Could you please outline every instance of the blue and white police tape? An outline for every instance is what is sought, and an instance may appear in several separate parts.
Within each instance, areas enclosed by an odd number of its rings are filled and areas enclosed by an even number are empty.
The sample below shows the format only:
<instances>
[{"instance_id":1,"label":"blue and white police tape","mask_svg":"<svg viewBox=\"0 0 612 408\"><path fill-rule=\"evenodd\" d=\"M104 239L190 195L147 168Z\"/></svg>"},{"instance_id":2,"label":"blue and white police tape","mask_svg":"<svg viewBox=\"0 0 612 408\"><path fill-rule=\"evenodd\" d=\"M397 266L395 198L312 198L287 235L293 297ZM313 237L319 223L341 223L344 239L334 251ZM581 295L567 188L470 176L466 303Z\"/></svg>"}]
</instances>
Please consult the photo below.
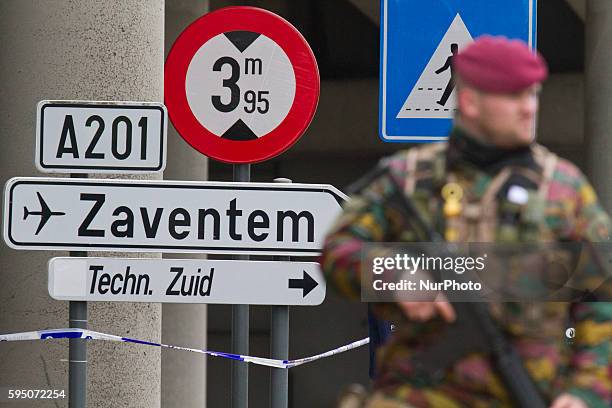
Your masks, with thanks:
<instances>
[{"instance_id":1,"label":"blue and white police tape","mask_svg":"<svg viewBox=\"0 0 612 408\"><path fill-rule=\"evenodd\" d=\"M118 336L83 329L73 328L65 328L63 329L55 329L17 333L0 335L0 342L7 341L40 340L54 339L79 338L89 340L98 340L124 342L140 344L177 350L186 351L250 363L264 366L287 369L345 352L360 347L369 343L369 337L332 350L314 356L293 360L281 360L219 352L165 344Z\"/></svg>"}]
</instances>

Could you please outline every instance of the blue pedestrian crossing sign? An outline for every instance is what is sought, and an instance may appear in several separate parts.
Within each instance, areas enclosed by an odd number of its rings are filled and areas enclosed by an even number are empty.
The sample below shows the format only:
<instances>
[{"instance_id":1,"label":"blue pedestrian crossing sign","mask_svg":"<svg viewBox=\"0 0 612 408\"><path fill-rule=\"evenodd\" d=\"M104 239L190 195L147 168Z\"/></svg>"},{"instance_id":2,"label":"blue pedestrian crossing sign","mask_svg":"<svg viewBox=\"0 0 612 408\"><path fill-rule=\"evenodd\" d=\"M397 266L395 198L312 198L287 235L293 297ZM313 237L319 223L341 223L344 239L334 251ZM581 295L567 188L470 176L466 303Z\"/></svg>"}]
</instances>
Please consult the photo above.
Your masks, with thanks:
<instances>
[{"instance_id":1,"label":"blue pedestrian crossing sign","mask_svg":"<svg viewBox=\"0 0 612 408\"><path fill-rule=\"evenodd\" d=\"M454 93L453 70L450 58L475 39L483 34L500 35L523 40L534 49L536 42L536 0L381 0L381 52L379 130L381 139L388 142L421 142L445 140L452 125L452 119L456 111Z\"/></svg>"}]
</instances>

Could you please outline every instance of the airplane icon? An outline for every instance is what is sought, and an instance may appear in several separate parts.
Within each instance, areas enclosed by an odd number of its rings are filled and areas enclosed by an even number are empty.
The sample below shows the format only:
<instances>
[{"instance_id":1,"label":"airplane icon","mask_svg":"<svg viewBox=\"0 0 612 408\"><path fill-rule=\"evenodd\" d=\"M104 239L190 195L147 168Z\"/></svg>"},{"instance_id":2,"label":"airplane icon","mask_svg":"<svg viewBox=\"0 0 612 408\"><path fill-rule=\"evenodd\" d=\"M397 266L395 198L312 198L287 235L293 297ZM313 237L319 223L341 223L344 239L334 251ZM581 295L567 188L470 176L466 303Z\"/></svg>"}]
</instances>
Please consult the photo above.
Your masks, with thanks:
<instances>
[{"instance_id":1,"label":"airplane icon","mask_svg":"<svg viewBox=\"0 0 612 408\"><path fill-rule=\"evenodd\" d=\"M23 219L26 220L29 215L37 215L41 217L39 224L35 233L37 236L39 233L52 216L60 216L66 214L63 212L55 212L51 211L49 207L39 192L35 194L37 194L41 207L41 211L29 211L24 205L24 215Z\"/></svg>"}]
</instances>

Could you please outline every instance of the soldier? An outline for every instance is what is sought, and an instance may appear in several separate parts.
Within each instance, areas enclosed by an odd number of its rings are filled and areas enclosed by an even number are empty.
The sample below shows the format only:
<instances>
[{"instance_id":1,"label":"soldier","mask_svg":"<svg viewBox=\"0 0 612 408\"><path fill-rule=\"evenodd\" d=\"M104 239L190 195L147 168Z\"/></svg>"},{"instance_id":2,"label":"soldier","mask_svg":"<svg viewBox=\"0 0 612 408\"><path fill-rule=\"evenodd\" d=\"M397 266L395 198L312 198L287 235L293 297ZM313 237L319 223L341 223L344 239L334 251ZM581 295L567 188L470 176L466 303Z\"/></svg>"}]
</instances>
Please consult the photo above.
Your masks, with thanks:
<instances>
[{"instance_id":1,"label":"soldier","mask_svg":"<svg viewBox=\"0 0 612 408\"><path fill-rule=\"evenodd\" d=\"M610 241L611 221L598 202L595 192L582 173L571 163L558 157L534 141L540 84L548 75L545 61L520 41L484 35L468 46L454 58L457 111L448 142L422 145L403 151L383 160L380 165L388 169L395 183L381 185L382 181L376 180L352 197L326 239L321 264L330 286L349 298L359 299L361 250L366 242L392 242L418 240L416 236L398 229L399 224L388 211L389 198L395 188L415 203L431 226L438 228L447 241L466 242L586 241L595 242ZM543 302L539 304L503 304L506 312L499 319L537 388L553 408L610 407L612 402L612 304L604 302ZM440 300L433 302L403 302L370 304L379 318L394 321L398 327L377 353L377 371L374 381L375 394L367 408L397 408L512 407L512 401L486 355L479 353L470 354L453 363L440 381L425 383L415 376L409 358L431 337L430 329L456 320L452 303ZM574 321L576 337L570 346L564 339L568 317ZM449 184L461 193L452 200L447 196ZM532 314L529 308L538 309L540 313Z\"/></svg>"}]
</instances>

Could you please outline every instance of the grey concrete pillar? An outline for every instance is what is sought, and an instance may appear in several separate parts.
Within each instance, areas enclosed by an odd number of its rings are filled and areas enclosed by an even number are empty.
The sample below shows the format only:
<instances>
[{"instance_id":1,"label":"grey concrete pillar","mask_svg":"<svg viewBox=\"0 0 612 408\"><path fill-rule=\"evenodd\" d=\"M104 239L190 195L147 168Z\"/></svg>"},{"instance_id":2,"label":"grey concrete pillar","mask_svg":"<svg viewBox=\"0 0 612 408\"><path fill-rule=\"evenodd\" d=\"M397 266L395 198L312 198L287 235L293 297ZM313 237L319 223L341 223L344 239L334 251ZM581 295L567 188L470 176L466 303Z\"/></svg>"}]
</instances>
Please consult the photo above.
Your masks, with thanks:
<instances>
[{"instance_id":1,"label":"grey concrete pillar","mask_svg":"<svg viewBox=\"0 0 612 408\"><path fill-rule=\"evenodd\" d=\"M37 175L34 165L35 106L41 99L68 99L162 101L163 87L163 43L164 11L163 0L104 2L96 0L5 0L0 3L0 91L0 133L3 142L0 151L0 177L3 184L8 177ZM131 407L154 408L160 406L161 350L144 346L115 343L89 342L88 347L88 405L94 407ZM47 292L46 262L51 257L67 253L9 250L3 242L0 246L0 333L68 326L68 303L51 300ZM29 342L2 344L0 348L0 384L26 387L67 389L68 350L66 341L51 342ZM161 308L159 304L91 303L89 309L89 327L94 330L156 341L161 338ZM67 400L57 402L41 400L26 405L34 407L67 406Z\"/></svg>"},{"instance_id":2,"label":"grey concrete pillar","mask_svg":"<svg viewBox=\"0 0 612 408\"><path fill-rule=\"evenodd\" d=\"M612 116L609 111L612 104L612 79L609 75L612 71L612 1L608 0L587 0L585 74L585 124L586 164L587 170L603 204L608 211L612 211L612 184L609 177L612 173L612 135Z\"/></svg>"},{"instance_id":3,"label":"grey concrete pillar","mask_svg":"<svg viewBox=\"0 0 612 408\"><path fill-rule=\"evenodd\" d=\"M204 357L196 354L164 350L162 354L162 408L202 408L206 406L206 361ZM163 304L162 309L162 341L167 344L185 345L197 348L206 348L207 342L207 305L171 304ZM164 179L181 180L208 180L208 163L205 157L187 144L170 124L168 131L168 164L164 173ZM166 55L177 37L190 23L208 11L208 0L166 0L165 39ZM189 255L190 259L197 256Z\"/></svg>"}]
</instances>

